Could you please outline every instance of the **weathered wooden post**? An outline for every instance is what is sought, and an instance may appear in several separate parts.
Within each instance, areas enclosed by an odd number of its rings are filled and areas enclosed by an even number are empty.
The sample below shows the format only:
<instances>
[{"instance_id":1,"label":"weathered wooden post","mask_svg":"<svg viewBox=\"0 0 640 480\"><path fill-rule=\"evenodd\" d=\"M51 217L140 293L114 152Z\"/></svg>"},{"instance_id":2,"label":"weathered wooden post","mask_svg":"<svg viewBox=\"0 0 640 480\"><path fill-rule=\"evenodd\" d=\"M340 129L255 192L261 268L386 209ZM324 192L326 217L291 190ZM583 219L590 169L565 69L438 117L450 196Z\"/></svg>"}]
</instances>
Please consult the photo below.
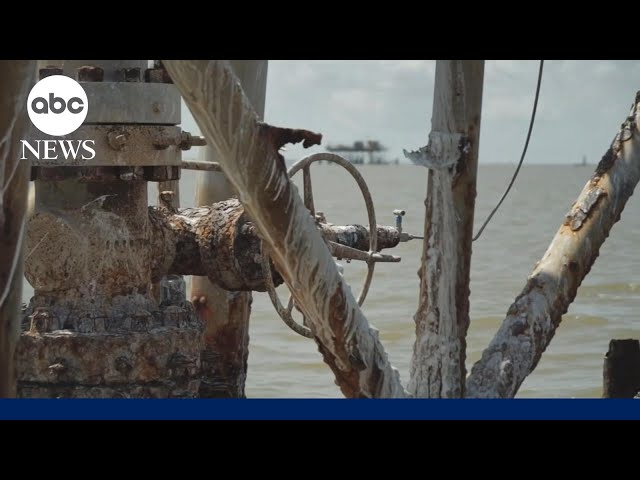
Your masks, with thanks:
<instances>
[{"instance_id":1,"label":"weathered wooden post","mask_svg":"<svg viewBox=\"0 0 640 480\"><path fill-rule=\"evenodd\" d=\"M603 370L603 398L632 398L640 392L640 341L636 339L623 339L619 340L611 339L608 351L605 356Z\"/></svg>"},{"instance_id":2,"label":"weathered wooden post","mask_svg":"<svg viewBox=\"0 0 640 480\"><path fill-rule=\"evenodd\" d=\"M205 398L220 397L244 397L248 354L249 334L249 321L252 298L251 292L233 292L224 290L214 284L206 277L194 276L192 280L190 297L195 305L199 316L205 325L205 347L202 353L203 377L200 388L200 396ZM230 64L247 97L260 118L264 116L268 60L231 60ZM225 200L235 195L235 191L222 172L199 172L197 176L196 205L206 205ZM218 161L216 149L208 145L200 151L201 159L208 162Z\"/></svg>"},{"instance_id":3,"label":"weathered wooden post","mask_svg":"<svg viewBox=\"0 0 640 480\"><path fill-rule=\"evenodd\" d=\"M471 250L475 202L484 70L484 61L440 60L436 63L435 89L431 131L428 145L416 152L405 154L414 161L429 167L423 254L419 273L420 283L419 305L415 316L416 336L411 366L411 375L408 390L417 397L447 398L464 397L466 370L466 336L469 323L469 289Z\"/></svg>"},{"instance_id":4,"label":"weathered wooden post","mask_svg":"<svg viewBox=\"0 0 640 480\"><path fill-rule=\"evenodd\" d=\"M20 315L23 275L23 251L30 168L30 161L20 159L20 140L25 139L28 126L28 120L26 107L28 94L35 81L37 61L13 61L1 60L0 65L0 314L0 397L14 397L16 393L16 383L14 353L19 337Z\"/></svg>"}]
</instances>

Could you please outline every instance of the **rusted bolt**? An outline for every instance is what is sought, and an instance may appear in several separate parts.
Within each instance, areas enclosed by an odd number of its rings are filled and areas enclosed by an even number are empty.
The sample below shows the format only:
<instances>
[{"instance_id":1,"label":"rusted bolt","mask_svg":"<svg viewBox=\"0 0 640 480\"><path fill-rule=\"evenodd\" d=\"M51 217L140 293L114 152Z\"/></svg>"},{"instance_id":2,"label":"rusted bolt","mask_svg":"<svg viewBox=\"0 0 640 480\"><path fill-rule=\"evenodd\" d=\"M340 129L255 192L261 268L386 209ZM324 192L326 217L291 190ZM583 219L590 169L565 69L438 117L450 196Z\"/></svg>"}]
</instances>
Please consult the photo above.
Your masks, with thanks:
<instances>
[{"instance_id":1,"label":"rusted bolt","mask_svg":"<svg viewBox=\"0 0 640 480\"><path fill-rule=\"evenodd\" d=\"M175 137L171 135L167 135L166 133L159 133L152 139L152 144L154 148L159 150L163 150L167 148L172 145L175 145L177 142Z\"/></svg>"},{"instance_id":2,"label":"rusted bolt","mask_svg":"<svg viewBox=\"0 0 640 480\"><path fill-rule=\"evenodd\" d=\"M152 83L173 83L168 73L165 68L161 67L157 67L151 68L145 70L144 78L145 82Z\"/></svg>"},{"instance_id":3,"label":"rusted bolt","mask_svg":"<svg viewBox=\"0 0 640 480\"><path fill-rule=\"evenodd\" d=\"M128 358L124 356L120 356L115 359L114 366L117 371L124 375L128 375L133 368Z\"/></svg>"},{"instance_id":4,"label":"rusted bolt","mask_svg":"<svg viewBox=\"0 0 640 480\"><path fill-rule=\"evenodd\" d=\"M55 75L63 75L63 69L55 66L48 66L39 70L39 79L41 80L44 78Z\"/></svg>"},{"instance_id":5,"label":"rusted bolt","mask_svg":"<svg viewBox=\"0 0 640 480\"><path fill-rule=\"evenodd\" d=\"M77 75L78 81L87 82L102 82L104 79L104 71L102 68L94 66L83 66L77 69Z\"/></svg>"},{"instance_id":6,"label":"rusted bolt","mask_svg":"<svg viewBox=\"0 0 640 480\"><path fill-rule=\"evenodd\" d=\"M55 359L53 364L51 364L48 368L50 374L53 375L60 375L67 371L68 368L66 360L62 358L59 358Z\"/></svg>"},{"instance_id":7,"label":"rusted bolt","mask_svg":"<svg viewBox=\"0 0 640 480\"><path fill-rule=\"evenodd\" d=\"M191 145L194 146L206 146L207 144L206 138L202 136L192 136L191 141Z\"/></svg>"},{"instance_id":8,"label":"rusted bolt","mask_svg":"<svg viewBox=\"0 0 640 480\"><path fill-rule=\"evenodd\" d=\"M110 131L107 135L108 142L111 147L115 150L123 150L127 142L127 136L125 132L119 131Z\"/></svg>"},{"instance_id":9,"label":"rusted bolt","mask_svg":"<svg viewBox=\"0 0 640 480\"><path fill-rule=\"evenodd\" d=\"M136 67L137 68L124 68L116 70L116 80L120 82L141 82L141 72L140 68Z\"/></svg>"},{"instance_id":10,"label":"rusted bolt","mask_svg":"<svg viewBox=\"0 0 640 480\"><path fill-rule=\"evenodd\" d=\"M207 144L205 138L200 136L194 136L187 132L182 132L178 143L178 147L183 151L191 149L192 146L204 146Z\"/></svg>"}]
</instances>

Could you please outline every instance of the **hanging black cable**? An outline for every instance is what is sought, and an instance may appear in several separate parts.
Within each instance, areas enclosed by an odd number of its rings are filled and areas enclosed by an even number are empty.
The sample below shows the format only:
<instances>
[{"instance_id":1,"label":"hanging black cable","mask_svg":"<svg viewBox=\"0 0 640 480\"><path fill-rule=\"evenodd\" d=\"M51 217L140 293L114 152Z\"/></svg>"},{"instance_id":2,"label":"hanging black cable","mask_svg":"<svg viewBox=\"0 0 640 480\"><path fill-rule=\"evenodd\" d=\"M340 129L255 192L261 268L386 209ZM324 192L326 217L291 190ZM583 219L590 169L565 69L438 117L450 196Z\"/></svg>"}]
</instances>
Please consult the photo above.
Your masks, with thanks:
<instances>
[{"instance_id":1,"label":"hanging black cable","mask_svg":"<svg viewBox=\"0 0 640 480\"><path fill-rule=\"evenodd\" d=\"M484 222L476 235L472 238L472 242L478 239L487 225L499 208L505 199L513 185L525 158L533 127L535 119L537 108L543 70L544 60L540 60L540 64L539 69L537 85L532 113L528 132L521 158L519 162L512 178L506 190L498 203Z\"/></svg>"}]
</instances>

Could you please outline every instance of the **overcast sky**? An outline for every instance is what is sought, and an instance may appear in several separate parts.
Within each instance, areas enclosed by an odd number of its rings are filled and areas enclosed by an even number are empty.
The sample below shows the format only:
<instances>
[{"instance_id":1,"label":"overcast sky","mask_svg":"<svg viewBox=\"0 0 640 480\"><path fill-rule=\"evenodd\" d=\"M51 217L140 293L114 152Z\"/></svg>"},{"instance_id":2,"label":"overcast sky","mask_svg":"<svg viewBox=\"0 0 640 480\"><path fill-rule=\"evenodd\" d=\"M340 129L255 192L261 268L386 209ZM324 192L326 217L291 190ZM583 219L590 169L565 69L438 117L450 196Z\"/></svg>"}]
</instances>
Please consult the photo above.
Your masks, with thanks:
<instances>
[{"instance_id":1,"label":"overcast sky","mask_svg":"<svg viewBox=\"0 0 640 480\"><path fill-rule=\"evenodd\" d=\"M426 144L431 125L435 62L431 60L269 60L265 121L278 126L309 129L323 134L323 145L334 143L351 143L356 140L377 139L389 148L387 158L403 160L402 148L416 149ZM538 110L526 163L578 163L585 154L590 164L599 161L631 107L636 91L640 89L640 61L569 61L551 60L545 62ZM539 62L524 60L488 60L486 64L481 128L480 163L516 163L521 155L533 104ZM300 147L288 146L286 154L287 160L296 160L308 153ZM194 126L192 118L184 118L185 128ZM321 151L323 147L315 147L307 152Z\"/></svg>"}]
</instances>

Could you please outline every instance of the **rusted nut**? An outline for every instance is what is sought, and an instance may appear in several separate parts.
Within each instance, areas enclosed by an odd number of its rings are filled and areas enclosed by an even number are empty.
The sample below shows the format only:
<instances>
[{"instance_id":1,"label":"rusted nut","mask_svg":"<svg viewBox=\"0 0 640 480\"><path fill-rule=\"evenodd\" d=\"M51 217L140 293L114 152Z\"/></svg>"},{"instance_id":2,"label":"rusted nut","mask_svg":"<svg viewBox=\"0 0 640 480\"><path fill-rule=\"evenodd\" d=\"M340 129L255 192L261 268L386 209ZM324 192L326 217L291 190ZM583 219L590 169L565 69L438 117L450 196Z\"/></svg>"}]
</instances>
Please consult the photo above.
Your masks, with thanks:
<instances>
[{"instance_id":1,"label":"rusted nut","mask_svg":"<svg viewBox=\"0 0 640 480\"><path fill-rule=\"evenodd\" d=\"M64 373L68 370L68 368L66 360L61 358L56 358L58 359L55 359L53 364L52 364L48 367L49 373L49 374L54 375L60 375Z\"/></svg>"},{"instance_id":2,"label":"rusted nut","mask_svg":"<svg viewBox=\"0 0 640 480\"><path fill-rule=\"evenodd\" d=\"M187 150L194 146L207 146L206 138L201 136L195 136L187 132L182 132L180 142L178 146L183 150Z\"/></svg>"},{"instance_id":3,"label":"rusted nut","mask_svg":"<svg viewBox=\"0 0 640 480\"><path fill-rule=\"evenodd\" d=\"M174 134L169 134L166 132L158 132L152 140L152 144L155 149L160 150L164 150L173 145L177 145L179 141Z\"/></svg>"},{"instance_id":4,"label":"rusted nut","mask_svg":"<svg viewBox=\"0 0 640 480\"><path fill-rule=\"evenodd\" d=\"M193 145L202 146L206 145L206 138L192 135L188 132L182 131L179 135L173 136L163 135L159 135L154 139L153 144L156 149L163 150L171 146L176 146L184 151L190 149Z\"/></svg>"},{"instance_id":5,"label":"rusted nut","mask_svg":"<svg viewBox=\"0 0 640 480\"><path fill-rule=\"evenodd\" d=\"M133 368L128 358L123 356L120 356L115 359L114 368L119 372L124 375L128 375Z\"/></svg>"},{"instance_id":6,"label":"rusted nut","mask_svg":"<svg viewBox=\"0 0 640 480\"><path fill-rule=\"evenodd\" d=\"M181 150L185 151L190 149L194 146L206 146L207 144L205 137L199 136L194 136L187 132L182 132L179 140L177 145Z\"/></svg>"},{"instance_id":7,"label":"rusted nut","mask_svg":"<svg viewBox=\"0 0 640 480\"><path fill-rule=\"evenodd\" d=\"M41 80L44 78L55 75L63 75L63 69L55 66L48 66L39 70L39 79Z\"/></svg>"},{"instance_id":8,"label":"rusted nut","mask_svg":"<svg viewBox=\"0 0 640 480\"><path fill-rule=\"evenodd\" d=\"M110 131L107 135L108 142L111 147L115 150L124 150L127 142L128 138L126 133L122 131Z\"/></svg>"},{"instance_id":9,"label":"rusted nut","mask_svg":"<svg viewBox=\"0 0 640 480\"><path fill-rule=\"evenodd\" d=\"M77 75L78 81L85 82L102 82L104 79L104 71L101 67L91 66L83 66L77 69Z\"/></svg>"},{"instance_id":10,"label":"rusted nut","mask_svg":"<svg viewBox=\"0 0 640 480\"><path fill-rule=\"evenodd\" d=\"M173 200L176 194L172 191L162 191L159 196L160 203L162 207L166 208L171 211L173 211L174 210L173 205Z\"/></svg>"},{"instance_id":11,"label":"rusted nut","mask_svg":"<svg viewBox=\"0 0 640 480\"><path fill-rule=\"evenodd\" d=\"M181 150L185 151L190 149L192 145L192 135L188 132L182 132L180 136L180 138L178 142L178 146Z\"/></svg>"},{"instance_id":12,"label":"rusted nut","mask_svg":"<svg viewBox=\"0 0 640 480\"><path fill-rule=\"evenodd\" d=\"M135 68L126 68L118 69L115 74L116 81L121 82L141 82L141 69L137 67Z\"/></svg>"},{"instance_id":13,"label":"rusted nut","mask_svg":"<svg viewBox=\"0 0 640 480\"><path fill-rule=\"evenodd\" d=\"M145 69L144 77L144 81L150 83L173 83L168 73L165 68L161 67L157 67L153 68Z\"/></svg>"},{"instance_id":14,"label":"rusted nut","mask_svg":"<svg viewBox=\"0 0 640 480\"><path fill-rule=\"evenodd\" d=\"M31 316L30 329L30 333L34 333L45 332L49 331L51 320L52 322L52 317L49 311L45 310L39 307Z\"/></svg>"}]
</instances>

